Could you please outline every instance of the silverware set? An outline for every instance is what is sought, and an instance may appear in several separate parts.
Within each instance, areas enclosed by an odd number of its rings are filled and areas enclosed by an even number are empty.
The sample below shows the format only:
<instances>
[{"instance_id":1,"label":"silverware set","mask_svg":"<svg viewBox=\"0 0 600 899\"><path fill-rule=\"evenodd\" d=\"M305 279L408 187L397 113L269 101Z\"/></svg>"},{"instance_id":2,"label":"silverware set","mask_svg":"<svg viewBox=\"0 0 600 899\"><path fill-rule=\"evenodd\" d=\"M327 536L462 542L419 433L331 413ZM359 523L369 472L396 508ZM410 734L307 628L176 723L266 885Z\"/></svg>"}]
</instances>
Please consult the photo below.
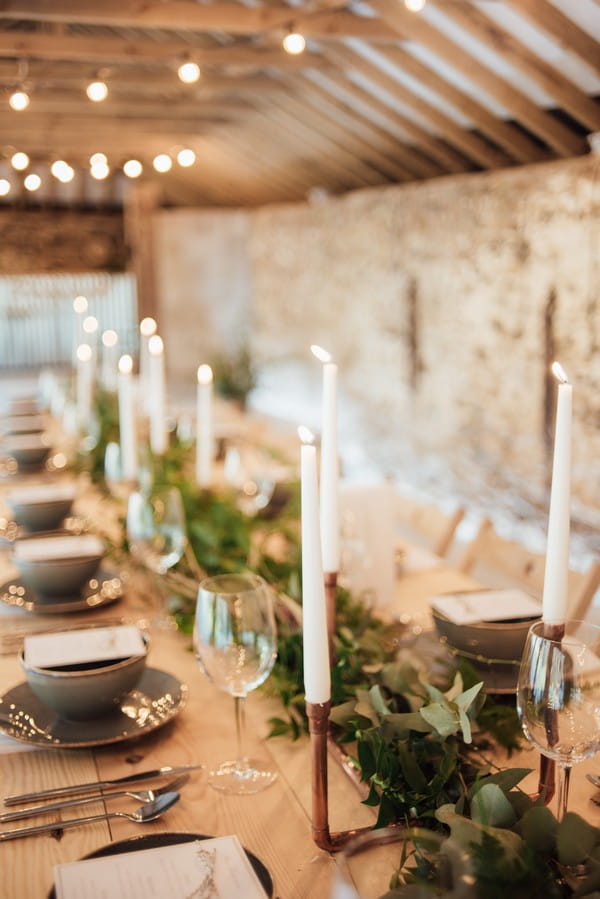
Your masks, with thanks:
<instances>
[{"instance_id":1,"label":"silverware set","mask_svg":"<svg viewBox=\"0 0 600 899\"><path fill-rule=\"evenodd\" d=\"M191 771L202 769L201 765L178 767L165 767L124 777L114 780L60 787L31 793L5 797L3 805L8 806L48 799L55 799L83 793L91 794L70 799L62 798L55 802L38 804L8 812L0 813L0 824L39 815L53 813L59 810L101 801L127 797L143 802L136 810L130 813L120 811L55 821L49 823L0 832L0 842L106 820L116 817L125 818L135 823L144 823L155 820L175 804L181 798L178 790L188 782ZM175 775L164 785L151 789L137 790L124 788L144 781L161 779ZM107 789L112 792L100 792Z\"/></svg>"}]
</instances>

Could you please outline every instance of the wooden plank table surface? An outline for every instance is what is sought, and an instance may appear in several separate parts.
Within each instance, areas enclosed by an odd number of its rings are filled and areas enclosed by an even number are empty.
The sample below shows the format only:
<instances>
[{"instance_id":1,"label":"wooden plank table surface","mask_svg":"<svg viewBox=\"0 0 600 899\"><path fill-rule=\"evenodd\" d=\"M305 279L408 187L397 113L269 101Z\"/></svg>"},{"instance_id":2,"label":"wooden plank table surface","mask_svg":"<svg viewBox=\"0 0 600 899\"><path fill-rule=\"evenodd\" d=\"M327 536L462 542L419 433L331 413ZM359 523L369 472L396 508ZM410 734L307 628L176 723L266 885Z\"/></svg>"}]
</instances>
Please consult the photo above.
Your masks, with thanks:
<instances>
[{"instance_id":1,"label":"wooden plank table surface","mask_svg":"<svg viewBox=\"0 0 600 899\"><path fill-rule=\"evenodd\" d=\"M161 820L141 826L119 819L65 831L59 836L48 834L0 844L0 899L44 899L53 884L53 865L74 860L113 841L138 835L165 832L185 832L214 835L237 834L243 845L263 861L274 879L275 895L283 899L327 899L335 861L315 846L311 838L310 814L311 794L309 745L306 738L294 743L286 738L265 739L268 718L279 711L276 703L260 693L248 696L247 725L250 754L257 751L274 765L280 775L272 787L251 797L228 796L210 789L203 771L195 773L182 791L182 798ZM189 702L173 721L143 738L90 750L49 750L32 748L0 733L0 796L66 784L118 777L163 765L213 764L236 754L233 700L207 682L190 651L190 638L174 632L155 630L152 634L148 665L170 672L189 687ZM393 612L426 621L428 599L437 593L477 586L472 579L439 562L432 568L406 566L399 575ZM373 810L362 805L356 787L336 763L329 761L331 830L368 825L374 822ZM600 826L600 809L591 802L592 789L583 774L599 767L593 759L573 769L571 807ZM56 625L54 618L0 609L0 639L4 633ZM131 597L100 612L77 616L77 624L96 619L139 616L139 597ZM0 659L0 694L25 679L14 654L1 654ZM537 768L538 755L527 749L508 760L498 758L499 763ZM0 574L5 581L12 569L5 550L0 555ZM133 810L136 801L111 801L110 810ZM55 821L74 813L66 810L55 814ZM85 812L102 812L101 802ZM8 486L0 485L0 498Z\"/></svg>"}]
</instances>

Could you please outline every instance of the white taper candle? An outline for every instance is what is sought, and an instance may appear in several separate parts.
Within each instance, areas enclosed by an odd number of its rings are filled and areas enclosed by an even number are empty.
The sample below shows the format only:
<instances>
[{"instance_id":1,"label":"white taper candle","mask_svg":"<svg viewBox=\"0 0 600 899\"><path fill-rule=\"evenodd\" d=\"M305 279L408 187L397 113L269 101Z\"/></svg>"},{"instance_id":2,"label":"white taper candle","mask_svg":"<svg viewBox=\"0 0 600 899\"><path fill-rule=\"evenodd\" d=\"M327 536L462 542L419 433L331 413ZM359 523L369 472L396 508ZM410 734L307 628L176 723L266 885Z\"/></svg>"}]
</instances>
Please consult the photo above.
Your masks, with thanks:
<instances>
[{"instance_id":1,"label":"white taper candle","mask_svg":"<svg viewBox=\"0 0 600 899\"><path fill-rule=\"evenodd\" d=\"M132 375L133 361L130 355L123 355L119 361L118 388L119 423L122 472L124 480L134 480L137 475L137 442L134 385Z\"/></svg>"},{"instance_id":2,"label":"white taper candle","mask_svg":"<svg viewBox=\"0 0 600 899\"><path fill-rule=\"evenodd\" d=\"M205 488L211 485L213 452L213 374L210 365L203 364L198 367L197 374L197 408L196 431L196 479L198 486Z\"/></svg>"}]
</instances>

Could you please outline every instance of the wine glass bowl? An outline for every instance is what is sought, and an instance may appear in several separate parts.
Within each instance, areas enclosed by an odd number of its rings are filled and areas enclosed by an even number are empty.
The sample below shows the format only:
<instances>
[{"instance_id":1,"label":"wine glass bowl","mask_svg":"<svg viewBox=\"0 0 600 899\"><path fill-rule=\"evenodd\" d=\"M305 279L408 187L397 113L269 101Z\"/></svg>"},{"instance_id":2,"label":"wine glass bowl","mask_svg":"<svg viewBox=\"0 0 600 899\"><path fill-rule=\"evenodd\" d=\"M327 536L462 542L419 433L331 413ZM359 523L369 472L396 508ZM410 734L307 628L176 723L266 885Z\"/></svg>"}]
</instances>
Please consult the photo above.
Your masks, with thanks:
<instances>
[{"instance_id":1,"label":"wine glass bowl","mask_svg":"<svg viewBox=\"0 0 600 899\"><path fill-rule=\"evenodd\" d=\"M194 629L194 651L199 665L210 681L221 690L234 697L238 746L237 759L224 762L210 774L209 783L215 788L228 793L249 794L262 790L275 780L277 774L261 762L246 757L244 747L244 703L246 695L265 681L273 668L277 651L275 622L272 591L263 579L253 574L223 574L205 579L199 586Z\"/></svg>"},{"instance_id":2,"label":"wine glass bowl","mask_svg":"<svg viewBox=\"0 0 600 899\"><path fill-rule=\"evenodd\" d=\"M530 628L521 663L517 692L517 708L525 735L540 753L556 762L562 775L559 787L559 817L563 816L567 808L570 769L572 765L594 755L600 748L600 627L587 622L570 620L565 623L562 636L542 621L537 622Z\"/></svg>"},{"instance_id":3,"label":"wine glass bowl","mask_svg":"<svg viewBox=\"0 0 600 899\"><path fill-rule=\"evenodd\" d=\"M226 449L223 469L225 481L232 489L236 491L238 508L245 514L249 516L254 516L264 509L270 502L276 486L276 480L273 461L265 453L254 447L233 442Z\"/></svg>"}]
</instances>

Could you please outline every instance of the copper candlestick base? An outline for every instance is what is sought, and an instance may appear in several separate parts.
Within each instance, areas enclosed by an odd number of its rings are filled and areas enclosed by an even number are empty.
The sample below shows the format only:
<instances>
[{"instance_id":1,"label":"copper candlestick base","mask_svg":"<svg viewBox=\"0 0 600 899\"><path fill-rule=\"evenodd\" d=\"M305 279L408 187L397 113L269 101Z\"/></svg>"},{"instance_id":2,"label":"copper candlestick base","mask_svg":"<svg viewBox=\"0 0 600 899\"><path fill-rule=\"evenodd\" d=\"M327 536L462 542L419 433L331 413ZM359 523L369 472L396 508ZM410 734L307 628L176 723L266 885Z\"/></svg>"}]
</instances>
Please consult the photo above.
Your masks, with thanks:
<instances>
[{"instance_id":1,"label":"copper candlestick base","mask_svg":"<svg viewBox=\"0 0 600 899\"><path fill-rule=\"evenodd\" d=\"M309 722L311 749L312 777L312 837L318 847L329 852L335 852L343 849L347 842L359 833L371 830L371 828L365 827L330 834L328 818L328 794L327 749L330 710L332 702L328 701L323 703L305 703Z\"/></svg>"},{"instance_id":2,"label":"copper candlestick base","mask_svg":"<svg viewBox=\"0 0 600 899\"><path fill-rule=\"evenodd\" d=\"M327 623L330 663L331 667L335 664L335 660L333 642L333 638L335 631L336 603L337 593L337 572L326 572L324 575L324 581L326 604Z\"/></svg>"}]
</instances>

